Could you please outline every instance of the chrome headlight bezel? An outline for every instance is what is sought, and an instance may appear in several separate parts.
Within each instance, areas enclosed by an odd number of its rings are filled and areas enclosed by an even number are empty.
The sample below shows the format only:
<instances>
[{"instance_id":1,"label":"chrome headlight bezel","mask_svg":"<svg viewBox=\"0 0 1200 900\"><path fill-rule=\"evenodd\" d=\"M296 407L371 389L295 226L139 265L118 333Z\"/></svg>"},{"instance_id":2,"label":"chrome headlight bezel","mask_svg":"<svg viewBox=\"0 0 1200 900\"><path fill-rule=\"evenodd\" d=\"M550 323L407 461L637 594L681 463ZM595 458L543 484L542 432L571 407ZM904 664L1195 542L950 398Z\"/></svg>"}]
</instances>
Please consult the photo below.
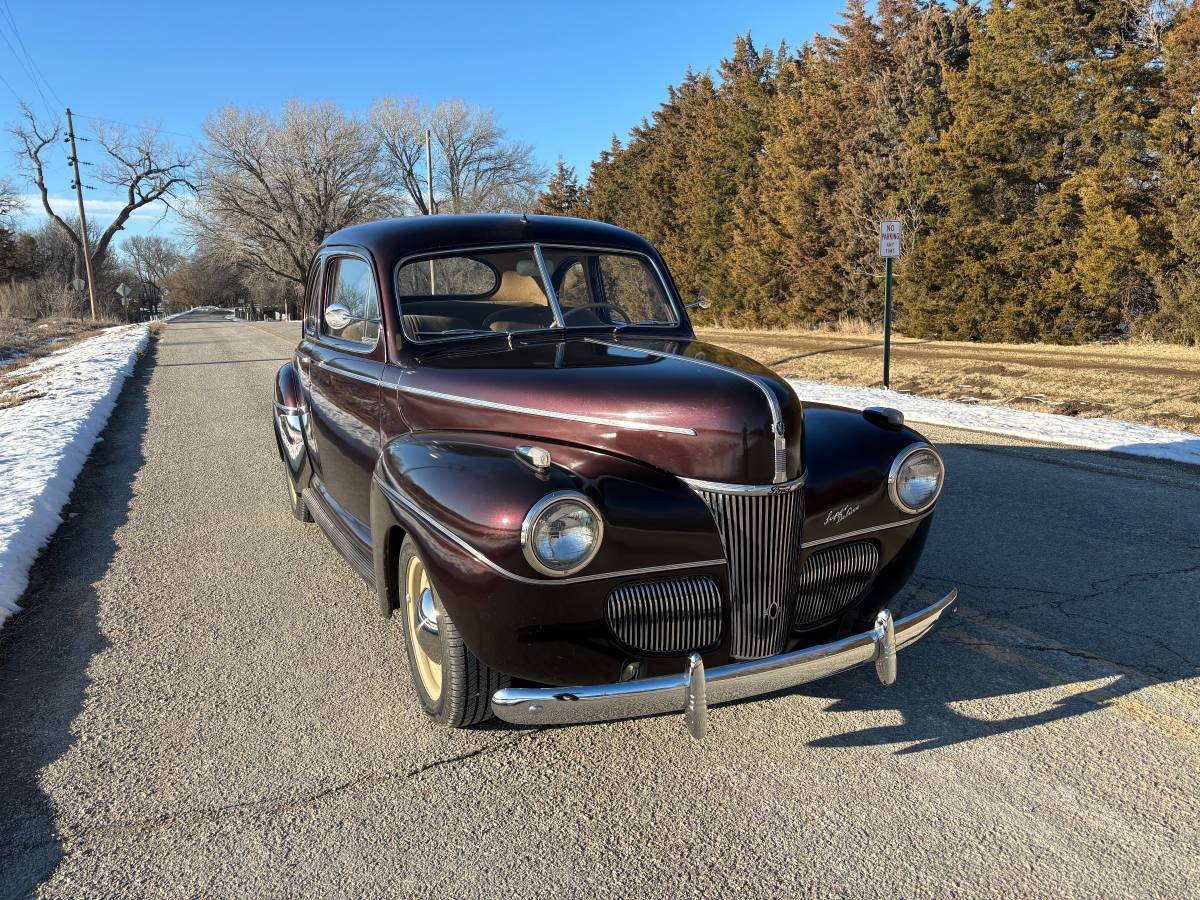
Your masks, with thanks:
<instances>
[{"instance_id":1,"label":"chrome headlight bezel","mask_svg":"<svg viewBox=\"0 0 1200 900\"><path fill-rule=\"evenodd\" d=\"M520 540L524 557L533 569L544 575L557 578L570 576L582 570L593 561L603 541L604 535L604 521L597 506L588 498L578 491L564 490L547 494L533 505L523 519L520 532ZM557 569L545 563L537 554L532 537L538 521L555 507L566 503L573 503L585 508L595 523L595 538L587 554L569 568Z\"/></svg>"},{"instance_id":2,"label":"chrome headlight bezel","mask_svg":"<svg viewBox=\"0 0 1200 900\"><path fill-rule=\"evenodd\" d=\"M934 506L939 498L945 482L945 467L941 456L933 446L925 442L920 442L907 446L894 460L888 475L888 493L893 504L902 511L910 515L918 515L928 511ZM938 468L938 485L931 498L924 504L916 509L902 501L898 489L899 476L903 468L910 459L920 453L927 453L936 461Z\"/></svg>"}]
</instances>

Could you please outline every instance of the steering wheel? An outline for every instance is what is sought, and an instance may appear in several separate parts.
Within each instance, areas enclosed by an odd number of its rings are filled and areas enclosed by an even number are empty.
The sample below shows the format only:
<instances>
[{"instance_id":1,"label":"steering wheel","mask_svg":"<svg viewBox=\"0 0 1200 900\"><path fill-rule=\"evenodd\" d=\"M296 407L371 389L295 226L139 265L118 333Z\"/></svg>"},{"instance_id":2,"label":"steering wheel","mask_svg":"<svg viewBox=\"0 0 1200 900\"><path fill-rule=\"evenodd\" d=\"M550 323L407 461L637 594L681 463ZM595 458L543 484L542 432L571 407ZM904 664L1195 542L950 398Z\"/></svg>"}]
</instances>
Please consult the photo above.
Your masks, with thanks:
<instances>
[{"instance_id":1,"label":"steering wheel","mask_svg":"<svg viewBox=\"0 0 1200 900\"><path fill-rule=\"evenodd\" d=\"M633 319L629 314L616 304L601 302L595 302L582 305L563 312L563 316L564 324L567 318L583 311L595 308L605 308L616 312L624 319L625 324L633 324Z\"/></svg>"}]
</instances>

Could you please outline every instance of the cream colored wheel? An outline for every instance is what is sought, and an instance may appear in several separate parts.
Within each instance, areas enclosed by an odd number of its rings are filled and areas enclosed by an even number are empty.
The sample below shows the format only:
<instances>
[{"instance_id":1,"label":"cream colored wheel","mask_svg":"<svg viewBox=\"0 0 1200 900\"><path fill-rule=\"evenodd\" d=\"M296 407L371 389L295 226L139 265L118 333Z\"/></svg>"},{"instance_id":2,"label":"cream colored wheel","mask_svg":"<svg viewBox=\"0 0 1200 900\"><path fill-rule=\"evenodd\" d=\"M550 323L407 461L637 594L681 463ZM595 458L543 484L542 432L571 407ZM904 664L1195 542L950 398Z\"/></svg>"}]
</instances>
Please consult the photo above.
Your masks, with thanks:
<instances>
[{"instance_id":1,"label":"cream colored wheel","mask_svg":"<svg viewBox=\"0 0 1200 900\"><path fill-rule=\"evenodd\" d=\"M498 690L509 685L509 677L489 667L475 656L467 646L439 598L415 543L406 536L401 546L396 574L401 596L400 615L414 690L426 715L436 723L453 727L469 726L491 718L490 698Z\"/></svg>"},{"instance_id":2,"label":"cream colored wheel","mask_svg":"<svg viewBox=\"0 0 1200 900\"><path fill-rule=\"evenodd\" d=\"M436 601L424 566L419 557L414 554L408 558L405 581L406 589L405 618L407 638L413 649L413 660L415 672L428 698L435 702L441 699L443 671L442 649L439 632L439 615Z\"/></svg>"}]
</instances>

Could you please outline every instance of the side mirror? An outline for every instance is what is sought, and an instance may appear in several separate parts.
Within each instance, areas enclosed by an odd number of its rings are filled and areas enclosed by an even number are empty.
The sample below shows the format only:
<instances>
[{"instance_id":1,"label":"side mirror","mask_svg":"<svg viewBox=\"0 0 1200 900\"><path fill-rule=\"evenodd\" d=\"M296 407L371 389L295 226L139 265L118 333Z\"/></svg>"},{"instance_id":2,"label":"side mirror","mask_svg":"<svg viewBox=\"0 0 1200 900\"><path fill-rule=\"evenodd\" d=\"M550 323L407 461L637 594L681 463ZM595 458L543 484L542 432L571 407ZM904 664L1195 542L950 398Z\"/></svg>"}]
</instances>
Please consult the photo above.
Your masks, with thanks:
<instances>
[{"instance_id":1,"label":"side mirror","mask_svg":"<svg viewBox=\"0 0 1200 900\"><path fill-rule=\"evenodd\" d=\"M685 305L686 309L699 308L705 311L711 307L711 303L706 294L701 292L695 301L692 302Z\"/></svg>"},{"instance_id":2,"label":"side mirror","mask_svg":"<svg viewBox=\"0 0 1200 900\"><path fill-rule=\"evenodd\" d=\"M341 304L332 304L326 308L324 313L326 325L334 332L340 332L356 319L345 305Z\"/></svg>"}]
</instances>

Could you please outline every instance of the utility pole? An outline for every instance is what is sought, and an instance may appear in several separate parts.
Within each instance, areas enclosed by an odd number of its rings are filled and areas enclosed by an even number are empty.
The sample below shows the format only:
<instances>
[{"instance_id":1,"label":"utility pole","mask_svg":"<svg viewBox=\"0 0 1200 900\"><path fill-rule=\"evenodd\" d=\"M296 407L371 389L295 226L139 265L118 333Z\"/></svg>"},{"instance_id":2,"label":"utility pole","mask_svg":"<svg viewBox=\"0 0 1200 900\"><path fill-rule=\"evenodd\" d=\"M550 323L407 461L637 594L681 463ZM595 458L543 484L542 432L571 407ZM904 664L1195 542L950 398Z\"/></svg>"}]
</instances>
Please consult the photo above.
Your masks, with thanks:
<instances>
[{"instance_id":1,"label":"utility pole","mask_svg":"<svg viewBox=\"0 0 1200 900\"><path fill-rule=\"evenodd\" d=\"M73 169L80 221L80 228L89 297L91 317L93 321L97 319L97 311L89 239L84 205L82 193L83 186L81 181L80 170L71 110L67 107L66 112L68 131L68 137L71 147L71 161Z\"/></svg>"},{"instance_id":2,"label":"utility pole","mask_svg":"<svg viewBox=\"0 0 1200 900\"><path fill-rule=\"evenodd\" d=\"M427 175L427 206L428 214L433 214L434 210L434 206L432 177L431 129L426 129L425 139L426 147Z\"/></svg>"},{"instance_id":3,"label":"utility pole","mask_svg":"<svg viewBox=\"0 0 1200 900\"><path fill-rule=\"evenodd\" d=\"M432 174L431 130L427 128L425 136L426 150L427 174L427 214L432 216L434 209ZM430 259L429 263L430 285L430 295L436 295L436 280L434 264L434 260Z\"/></svg>"}]
</instances>

